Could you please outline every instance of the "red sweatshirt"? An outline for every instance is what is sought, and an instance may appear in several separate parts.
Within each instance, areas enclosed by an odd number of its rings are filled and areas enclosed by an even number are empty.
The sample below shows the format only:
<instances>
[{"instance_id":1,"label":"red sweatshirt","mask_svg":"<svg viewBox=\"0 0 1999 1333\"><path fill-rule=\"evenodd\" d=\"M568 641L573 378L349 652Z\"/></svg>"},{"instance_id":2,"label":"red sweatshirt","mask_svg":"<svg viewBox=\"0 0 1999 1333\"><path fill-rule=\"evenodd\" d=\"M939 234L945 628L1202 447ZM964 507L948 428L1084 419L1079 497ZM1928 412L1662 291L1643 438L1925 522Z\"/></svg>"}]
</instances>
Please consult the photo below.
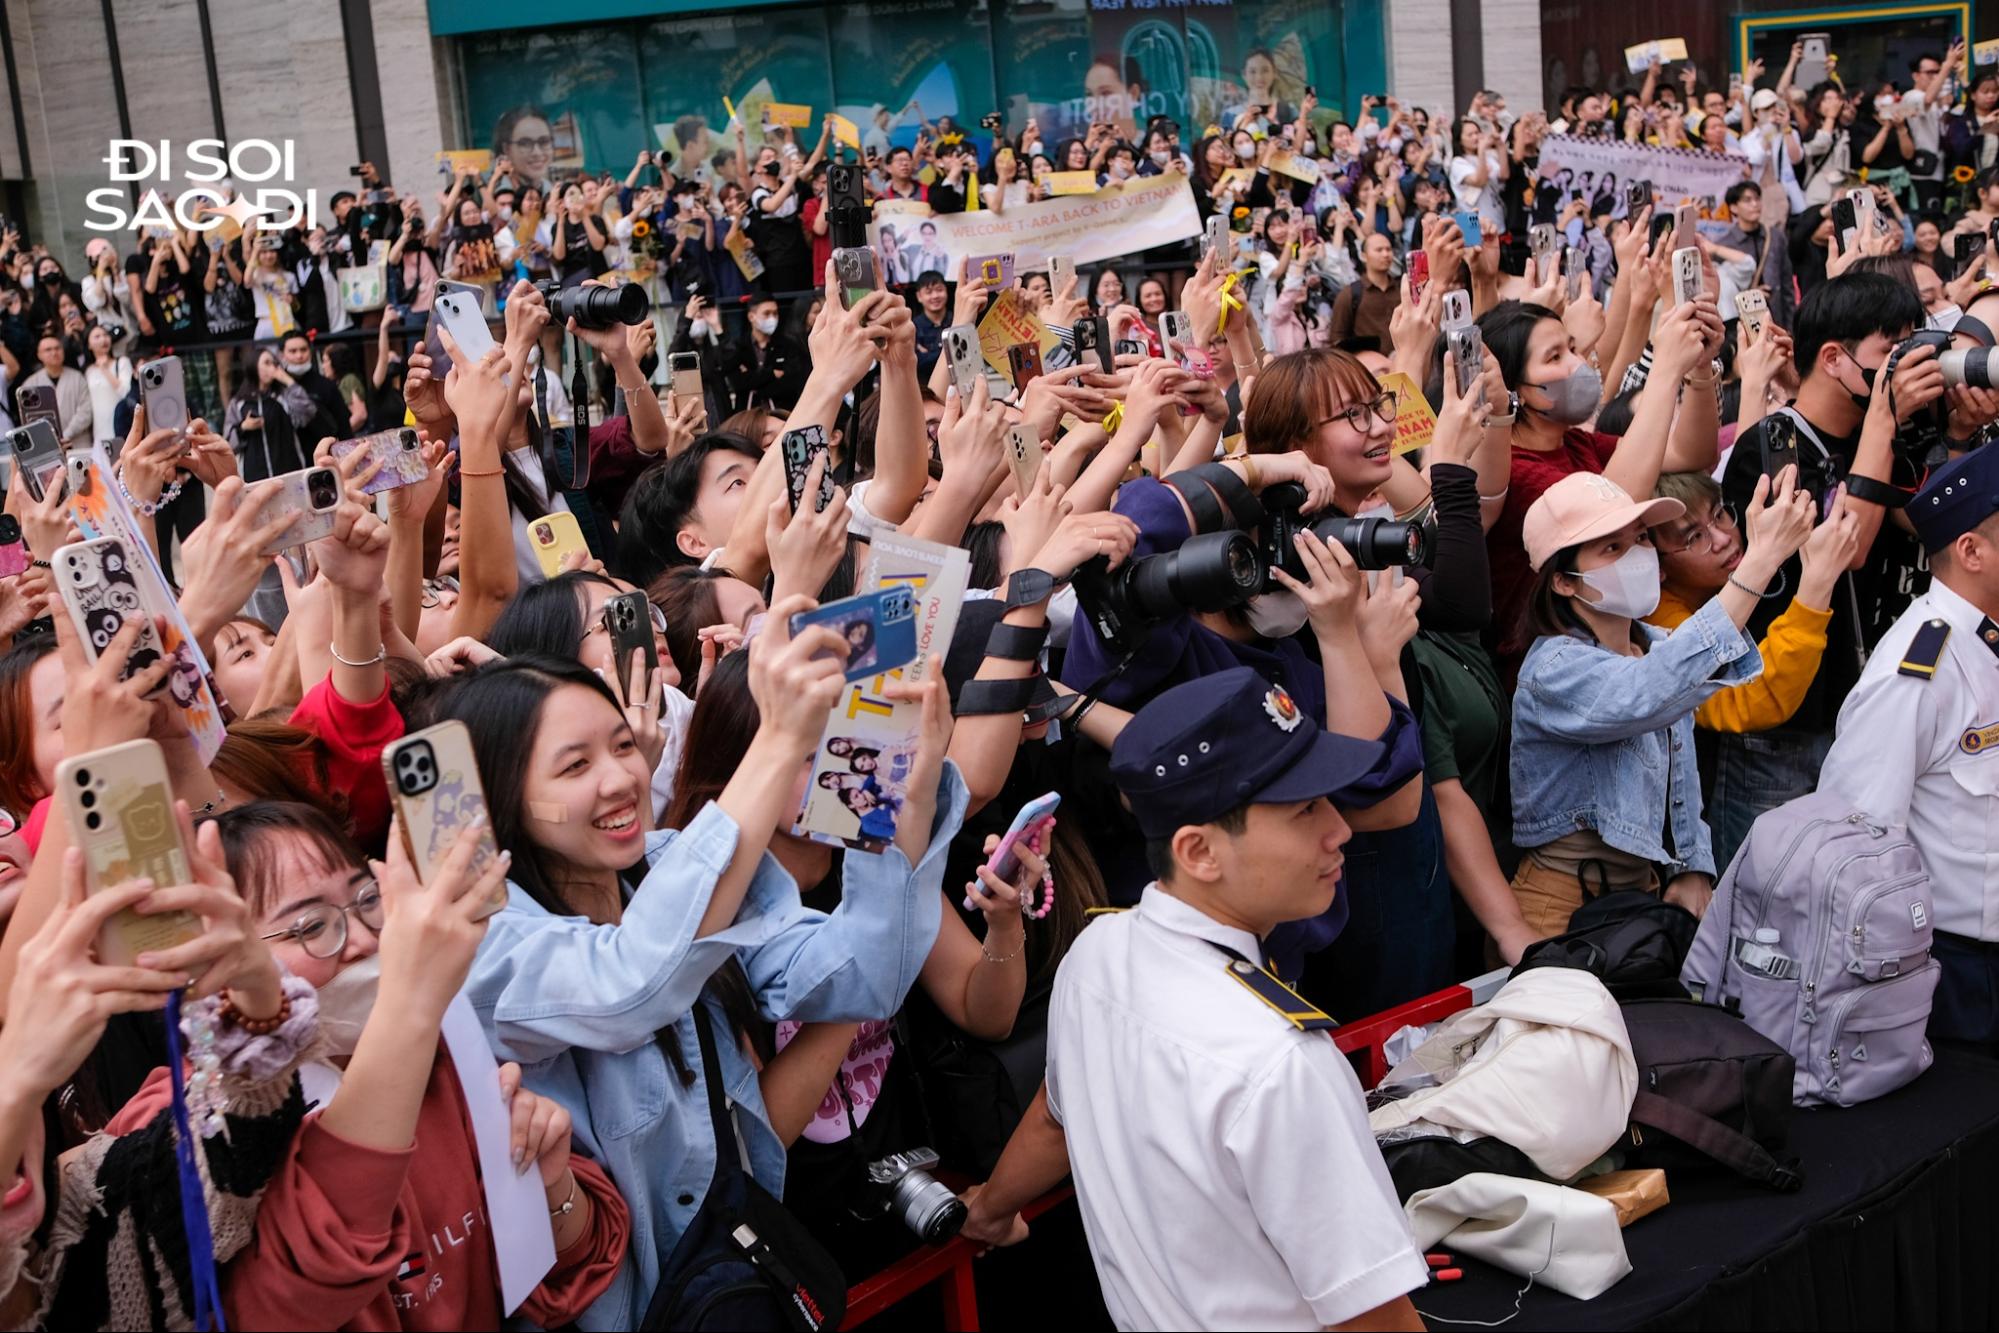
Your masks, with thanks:
<instances>
[{"instance_id":1,"label":"red sweatshirt","mask_svg":"<svg viewBox=\"0 0 1999 1333\"><path fill-rule=\"evenodd\" d=\"M222 1273L225 1313L231 1326L249 1328L313 1327L362 1331L495 1329L502 1325L499 1273L490 1238L472 1128L451 1061L441 1048L421 1108L414 1143L402 1153L359 1147L322 1128L318 1113L309 1116L261 1201L252 1242ZM593 1201L592 1228L568 1250L517 1313L545 1328L570 1323L607 1289L626 1253L630 1211L600 1166L578 1155L570 1158L580 1190ZM109 1126L114 1135L139 1127L171 1100L167 1071L159 1068Z\"/></svg>"},{"instance_id":2,"label":"red sweatshirt","mask_svg":"<svg viewBox=\"0 0 1999 1333\"><path fill-rule=\"evenodd\" d=\"M319 739L327 755L327 775L329 790L346 794L350 826L357 842L368 848L382 847L389 826L390 804L381 766L381 750L404 734L406 728L386 686L378 699L360 705L341 697L333 688L330 675L305 693L290 719L291 725L311 732Z\"/></svg>"}]
</instances>

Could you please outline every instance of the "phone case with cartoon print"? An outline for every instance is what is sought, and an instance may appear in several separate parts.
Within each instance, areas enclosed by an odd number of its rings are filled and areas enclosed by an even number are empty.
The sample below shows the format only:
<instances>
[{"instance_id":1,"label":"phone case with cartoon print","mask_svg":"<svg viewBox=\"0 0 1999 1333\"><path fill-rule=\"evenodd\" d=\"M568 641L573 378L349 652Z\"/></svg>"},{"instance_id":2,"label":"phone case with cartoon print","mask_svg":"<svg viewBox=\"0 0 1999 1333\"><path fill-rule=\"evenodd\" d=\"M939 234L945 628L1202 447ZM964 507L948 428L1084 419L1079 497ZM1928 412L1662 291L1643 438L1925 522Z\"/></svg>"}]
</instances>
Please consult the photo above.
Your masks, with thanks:
<instances>
[{"instance_id":1,"label":"phone case with cartoon print","mask_svg":"<svg viewBox=\"0 0 1999 1333\"><path fill-rule=\"evenodd\" d=\"M92 661L101 656L129 618L141 621L140 634L120 674L123 680L159 660L164 651L124 542L114 536L59 546L51 562L59 594Z\"/></svg>"},{"instance_id":2,"label":"phone case with cartoon print","mask_svg":"<svg viewBox=\"0 0 1999 1333\"><path fill-rule=\"evenodd\" d=\"M55 772L56 794L76 844L84 854L88 887L92 894L139 877L150 877L161 888L189 883L191 876L174 811L172 790L163 755L157 743L138 739L60 761ZM201 930L199 918L186 911L146 915L126 909L106 922L99 943L99 961L110 965L127 966L142 952L169 948L196 938Z\"/></svg>"},{"instance_id":3,"label":"phone case with cartoon print","mask_svg":"<svg viewBox=\"0 0 1999 1333\"><path fill-rule=\"evenodd\" d=\"M463 826L487 818L487 807L468 730L462 722L449 721L409 734L387 746L381 754L384 773L395 809L398 834L421 883L431 886ZM482 829L469 872L476 877L499 854L489 827ZM508 894L503 883L481 916L489 916L505 908Z\"/></svg>"},{"instance_id":4,"label":"phone case with cartoon print","mask_svg":"<svg viewBox=\"0 0 1999 1333\"><path fill-rule=\"evenodd\" d=\"M430 471L423 457L420 440L415 430L406 427L388 430L353 439L333 442L330 453L337 461L358 450L367 450L371 460L382 465L378 474L361 489L369 496L425 481Z\"/></svg>"}]
</instances>

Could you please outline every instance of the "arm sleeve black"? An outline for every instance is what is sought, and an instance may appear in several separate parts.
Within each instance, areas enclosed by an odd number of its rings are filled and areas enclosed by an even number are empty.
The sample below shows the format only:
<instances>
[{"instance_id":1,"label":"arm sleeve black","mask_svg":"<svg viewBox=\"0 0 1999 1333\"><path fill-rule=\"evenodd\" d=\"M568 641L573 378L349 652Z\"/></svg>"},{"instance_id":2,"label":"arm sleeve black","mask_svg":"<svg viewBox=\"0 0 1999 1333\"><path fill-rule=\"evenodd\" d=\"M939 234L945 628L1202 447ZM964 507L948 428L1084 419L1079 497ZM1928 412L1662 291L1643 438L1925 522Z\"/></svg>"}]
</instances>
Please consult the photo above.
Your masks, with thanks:
<instances>
[{"instance_id":1,"label":"arm sleeve black","mask_svg":"<svg viewBox=\"0 0 1999 1333\"><path fill-rule=\"evenodd\" d=\"M1470 467L1440 463L1431 469L1432 500L1437 521L1431 566L1410 571L1420 588L1419 622L1424 629L1445 632L1482 632L1492 618L1492 586L1475 473Z\"/></svg>"}]
</instances>

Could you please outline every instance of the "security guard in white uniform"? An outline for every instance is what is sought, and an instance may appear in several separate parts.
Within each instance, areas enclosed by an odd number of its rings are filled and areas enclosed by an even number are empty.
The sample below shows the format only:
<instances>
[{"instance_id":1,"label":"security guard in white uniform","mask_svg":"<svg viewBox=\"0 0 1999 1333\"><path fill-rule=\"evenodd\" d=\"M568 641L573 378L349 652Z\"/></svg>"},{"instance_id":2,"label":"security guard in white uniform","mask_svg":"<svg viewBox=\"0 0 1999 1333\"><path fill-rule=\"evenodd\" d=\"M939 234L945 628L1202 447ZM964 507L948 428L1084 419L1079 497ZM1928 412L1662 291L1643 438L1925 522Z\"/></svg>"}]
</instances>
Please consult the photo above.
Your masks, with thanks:
<instances>
[{"instance_id":1,"label":"security guard in white uniform","mask_svg":"<svg viewBox=\"0 0 1999 1333\"><path fill-rule=\"evenodd\" d=\"M1332 1022L1263 970L1260 939L1281 922L1318 916L1333 902L1350 828L1326 798L1373 768L1381 747L1318 730L1283 691L1244 666L1175 687L1150 702L1123 730L1110 766L1146 837L1157 881L1133 911L1100 917L1081 934L1060 966L1050 1006L1047 1079L986 1185L968 1195L967 1237L1004 1245L1026 1234L1016 1210L1072 1173L1104 1298L1120 1329L1424 1328L1406 1294L1429 1278L1368 1125L1359 1080L1331 1039Z\"/></svg>"},{"instance_id":2,"label":"security guard in white uniform","mask_svg":"<svg viewBox=\"0 0 1999 1333\"><path fill-rule=\"evenodd\" d=\"M1905 509L1932 565L1932 583L1886 634L1840 712L1836 740L1822 769L1820 788L1840 793L1883 822L1906 826L1931 878L1936 956L1943 967L1928 1029L1933 1037L1999 1044L1999 446L1987 446L1936 471Z\"/></svg>"}]
</instances>

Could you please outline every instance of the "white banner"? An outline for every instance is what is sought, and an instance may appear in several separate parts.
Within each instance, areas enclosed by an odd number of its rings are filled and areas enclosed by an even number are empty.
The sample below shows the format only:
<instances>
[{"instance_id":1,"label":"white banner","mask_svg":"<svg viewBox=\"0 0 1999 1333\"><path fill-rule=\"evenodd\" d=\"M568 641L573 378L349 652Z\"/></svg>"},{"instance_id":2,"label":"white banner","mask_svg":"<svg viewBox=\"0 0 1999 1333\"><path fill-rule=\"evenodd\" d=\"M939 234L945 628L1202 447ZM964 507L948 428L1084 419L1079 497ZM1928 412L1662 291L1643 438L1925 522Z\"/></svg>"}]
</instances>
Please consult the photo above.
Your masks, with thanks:
<instances>
[{"instance_id":1,"label":"white banner","mask_svg":"<svg viewBox=\"0 0 1999 1333\"><path fill-rule=\"evenodd\" d=\"M932 215L926 206L887 201L878 203L868 234L888 283L905 283L932 269L951 277L953 260L1000 253L1014 254L1018 273L1045 267L1050 255L1062 255L1081 265L1128 255L1198 236L1202 227L1189 182L1179 173L1166 173L1100 189L1093 194L1066 196L1018 206L1000 214L989 211Z\"/></svg>"},{"instance_id":2,"label":"white banner","mask_svg":"<svg viewBox=\"0 0 1999 1333\"><path fill-rule=\"evenodd\" d=\"M1657 147L1618 140L1551 136L1542 142L1537 179L1541 188L1555 191L1562 201L1557 210L1573 196L1593 200L1607 197L1614 202L1613 213L1622 217L1625 185L1648 179L1656 189L1661 209L1689 202L1700 204L1704 219L1721 215L1726 189L1749 176L1749 160L1739 155Z\"/></svg>"}]
</instances>

